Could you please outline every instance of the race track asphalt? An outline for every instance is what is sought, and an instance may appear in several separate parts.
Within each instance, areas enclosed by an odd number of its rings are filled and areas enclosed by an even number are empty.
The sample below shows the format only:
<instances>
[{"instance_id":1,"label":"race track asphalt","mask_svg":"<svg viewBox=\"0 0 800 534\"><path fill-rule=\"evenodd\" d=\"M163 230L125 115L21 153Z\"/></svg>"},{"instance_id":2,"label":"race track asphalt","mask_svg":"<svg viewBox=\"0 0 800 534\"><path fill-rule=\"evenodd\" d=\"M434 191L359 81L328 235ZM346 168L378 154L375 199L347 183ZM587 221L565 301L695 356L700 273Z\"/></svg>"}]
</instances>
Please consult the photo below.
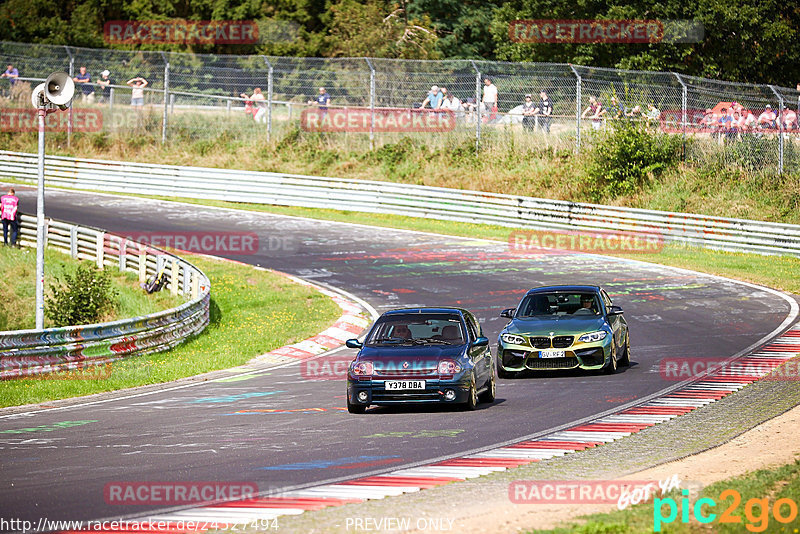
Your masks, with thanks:
<instances>
[{"instance_id":1,"label":"race track asphalt","mask_svg":"<svg viewBox=\"0 0 800 534\"><path fill-rule=\"evenodd\" d=\"M307 380L299 363L234 381L215 381L133 397L0 418L0 455L3 515L24 519L94 519L149 514L161 506L123 506L106 503L105 484L123 481L245 481L257 483L261 491L275 491L386 470L468 451L544 431L632 402L676 384L660 375L657 362L666 357L717 358L731 356L766 336L784 320L790 309L786 301L769 292L719 278L646 264L582 254L517 255L502 243L427 234L147 200L51 190L47 194L47 216L127 234L165 236L189 232L258 234L259 249L252 254L218 254L339 287L369 302L379 311L406 306L460 306L472 310L479 318L495 352L497 336L506 321L498 316L501 309L514 306L526 290L537 285L590 283L602 285L624 311L631 330L633 365L611 376L567 373L498 381L498 401L470 413L448 407L380 408L359 416L346 413L343 380ZM23 211L32 214L36 202L33 189L17 187Z\"/></svg>"}]
</instances>

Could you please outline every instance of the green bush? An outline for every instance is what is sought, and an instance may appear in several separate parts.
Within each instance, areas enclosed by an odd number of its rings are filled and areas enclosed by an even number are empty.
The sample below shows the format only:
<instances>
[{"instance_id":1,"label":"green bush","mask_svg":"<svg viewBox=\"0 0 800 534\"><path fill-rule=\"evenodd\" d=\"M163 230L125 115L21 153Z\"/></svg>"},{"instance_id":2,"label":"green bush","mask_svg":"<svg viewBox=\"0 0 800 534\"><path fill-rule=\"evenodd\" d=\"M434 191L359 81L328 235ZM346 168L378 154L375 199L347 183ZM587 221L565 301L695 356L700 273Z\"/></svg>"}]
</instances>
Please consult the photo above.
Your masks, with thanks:
<instances>
[{"instance_id":1,"label":"green bush","mask_svg":"<svg viewBox=\"0 0 800 534\"><path fill-rule=\"evenodd\" d=\"M589 154L589 160L586 171L589 194L596 201L634 194L642 188L651 176L657 176L677 161L681 150L682 138L649 131L643 124L625 120L615 120L608 132L601 135Z\"/></svg>"},{"instance_id":2,"label":"green bush","mask_svg":"<svg viewBox=\"0 0 800 534\"><path fill-rule=\"evenodd\" d=\"M118 292L111 287L111 279L109 273L98 269L91 264L83 263L77 266L74 276L64 272L62 279L56 278L56 284L49 285L52 295L45 298L45 315L58 327L93 323L97 322L107 313L114 310L117 305Z\"/></svg>"}]
</instances>

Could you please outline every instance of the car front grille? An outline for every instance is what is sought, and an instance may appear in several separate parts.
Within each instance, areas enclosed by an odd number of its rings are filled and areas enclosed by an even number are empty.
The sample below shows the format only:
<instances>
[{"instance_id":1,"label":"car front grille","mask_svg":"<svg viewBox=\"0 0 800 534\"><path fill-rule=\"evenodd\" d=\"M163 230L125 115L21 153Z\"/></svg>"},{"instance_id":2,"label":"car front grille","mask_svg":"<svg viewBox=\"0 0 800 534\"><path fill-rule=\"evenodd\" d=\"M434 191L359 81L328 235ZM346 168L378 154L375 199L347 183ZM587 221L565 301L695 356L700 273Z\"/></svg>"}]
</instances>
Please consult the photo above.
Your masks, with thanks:
<instances>
[{"instance_id":1,"label":"car front grille","mask_svg":"<svg viewBox=\"0 0 800 534\"><path fill-rule=\"evenodd\" d=\"M549 337L545 337L541 336L542 337L531 337L530 342L533 347L539 349L546 349L551 347L551 341Z\"/></svg>"},{"instance_id":2,"label":"car front grille","mask_svg":"<svg viewBox=\"0 0 800 534\"><path fill-rule=\"evenodd\" d=\"M574 340L574 336L557 336L553 338L553 348L566 348L572 345Z\"/></svg>"},{"instance_id":3,"label":"car front grille","mask_svg":"<svg viewBox=\"0 0 800 534\"><path fill-rule=\"evenodd\" d=\"M411 368L405 369L383 369L374 371L375 378L384 376L395 377L401 376L422 377L434 376L437 372L437 369L415 369Z\"/></svg>"},{"instance_id":4,"label":"car front grille","mask_svg":"<svg viewBox=\"0 0 800 534\"><path fill-rule=\"evenodd\" d=\"M577 358L565 357L563 358L533 358L528 360L526 366L530 369L534 370L549 369L571 369L577 367L579 363Z\"/></svg>"},{"instance_id":5,"label":"car front grille","mask_svg":"<svg viewBox=\"0 0 800 534\"><path fill-rule=\"evenodd\" d=\"M394 391L388 392L384 390L373 390L372 397L372 402L391 401L436 401L442 398L441 394L437 391L418 391L402 392Z\"/></svg>"}]
</instances>

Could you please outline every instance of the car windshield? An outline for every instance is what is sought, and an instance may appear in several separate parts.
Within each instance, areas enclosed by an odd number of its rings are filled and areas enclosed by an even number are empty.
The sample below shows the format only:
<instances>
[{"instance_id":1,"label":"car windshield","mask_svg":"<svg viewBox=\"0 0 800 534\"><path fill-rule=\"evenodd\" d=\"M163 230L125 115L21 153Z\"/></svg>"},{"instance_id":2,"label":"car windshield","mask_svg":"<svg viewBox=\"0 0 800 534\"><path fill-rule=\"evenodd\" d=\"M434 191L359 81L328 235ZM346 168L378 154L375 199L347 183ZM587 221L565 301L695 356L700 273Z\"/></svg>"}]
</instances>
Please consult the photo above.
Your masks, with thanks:
<instances>
[{"instance_id":1,"label":"car windshield","mask_svg":"<svg viewBox=\"0 0 800 534\"><path fill-rule=\"evenodd\" d=\"M382 316L377 322L366 341L366 345L421 344L459 345L464 343L464 334L460 316L456 314L434 313L394 314Z\"/></svg>"},{"instance_id":2,"label":"car windshield","mask_svg":"<svg viewBox=\"0 0 800 534\"><path fill-rule=\"evenodd\" d=\"M553 292L551 293L536 293L528 295L523 299L518 309L517 317L542 317L565 316L598 316L601 310L597 294L593 293L563 292Z\"/></svg>"}]
</instances>

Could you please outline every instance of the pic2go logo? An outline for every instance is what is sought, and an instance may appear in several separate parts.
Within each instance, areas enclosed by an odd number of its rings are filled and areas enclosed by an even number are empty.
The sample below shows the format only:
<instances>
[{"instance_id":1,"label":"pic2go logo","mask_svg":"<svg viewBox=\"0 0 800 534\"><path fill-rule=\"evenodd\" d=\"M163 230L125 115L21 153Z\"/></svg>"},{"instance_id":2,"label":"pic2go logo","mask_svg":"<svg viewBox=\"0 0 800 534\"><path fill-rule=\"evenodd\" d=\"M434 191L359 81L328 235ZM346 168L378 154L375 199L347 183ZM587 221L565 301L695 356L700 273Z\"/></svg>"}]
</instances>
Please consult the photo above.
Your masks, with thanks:
<instances>
[{"instance_id":1,"label":"pic2go logo","mask_svg":"<svg viewBox=\"0 0 800 534\"><path fill-rule=\"evenodd\" d=\"M690 510L694 519L701 524L708 524L717 520L717 514L709 512L704 514L704 504L711 508L718 506L714 499L706 497L698 499L692 507L689 501L689 490L684 489L680 505L672 498L654 498L654 510L653 515L654 523L653 532L662 532L662 525L673 523L677 518L680 511L682 523L687 524L690 520ZM763 532L768 528L770 512L778 523L789 524L795 521L798 515L798 506L792 499L782 498L775 501L770 509L768 498L751 498L744 504L744 515L748 522L744 527L751 532ZM719 496L720 502L732 497L732 502L719 516L718 523L742 524L742 517L734 513L741 503L742 499L740 493L735 490L728 489L721 492ZM668 511L665 517L664 513L665 505Z\"/></svg>"}]
</instances>

